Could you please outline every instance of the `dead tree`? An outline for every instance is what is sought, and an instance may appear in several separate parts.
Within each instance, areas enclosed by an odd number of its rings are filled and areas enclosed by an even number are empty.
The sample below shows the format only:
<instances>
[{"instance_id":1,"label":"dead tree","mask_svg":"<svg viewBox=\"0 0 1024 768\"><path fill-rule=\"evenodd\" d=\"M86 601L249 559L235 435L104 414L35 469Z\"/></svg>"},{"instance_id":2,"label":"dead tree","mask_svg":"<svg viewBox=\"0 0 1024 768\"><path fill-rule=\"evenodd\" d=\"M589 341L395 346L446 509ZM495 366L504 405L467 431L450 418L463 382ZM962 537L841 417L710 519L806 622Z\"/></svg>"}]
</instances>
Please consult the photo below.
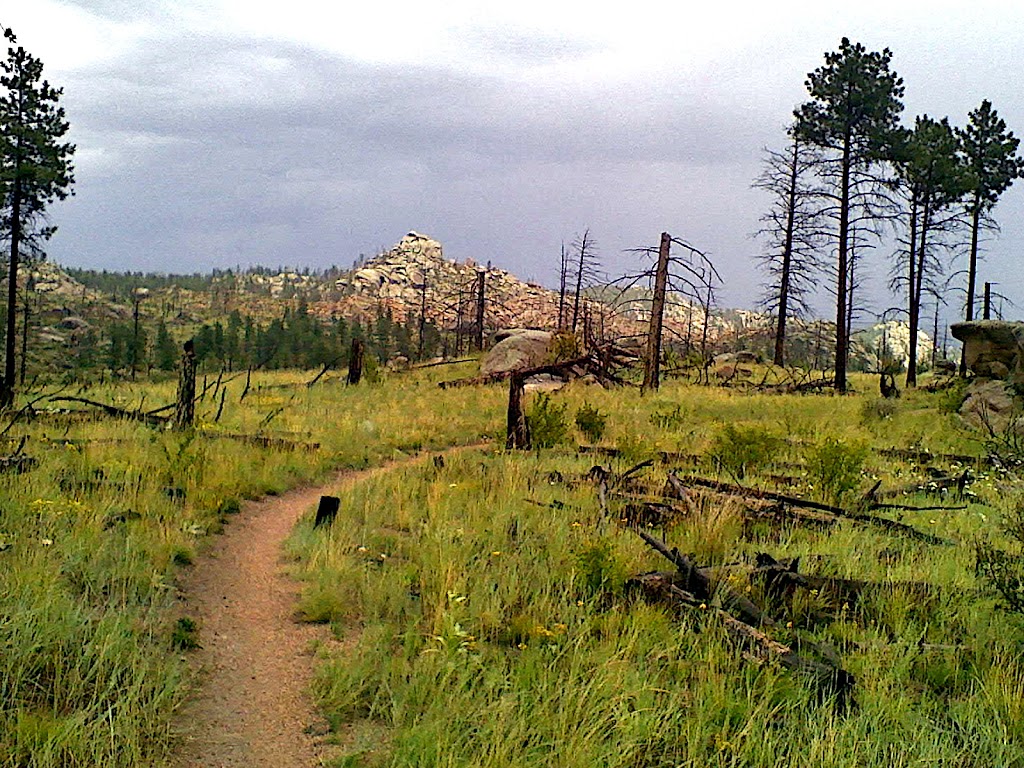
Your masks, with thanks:
<instances>
[{"instance_id":1,"label":"dead tree","mask_svg":"<svg viewBox=\"0 0 1024 768\"><path fill-rule=\"evenodd\" d=\"M194 343L191 339L185 342L182 356L178 389L175 410L174 424L176 429L181 430L191 429L194 425L195 419L195 406L196 372L197 362L194 347Z\"/></svg>"},{"instance_id":2,"label":"dead tree","mask_svg":"<svg viewBox=\"0 0 1024 768\"><path fill-rule=\"evenodd\" d=\"M362 375L364 352L364 345L361 339L353 338L351 345L347 382L350 386L359 384Z\"/></svg>"},{"instance_id":3,"label":"dead tree","mask_svg":"<svg viewBox=\"0 0 1024 768\"><path fill-rule=\"evenodd\" d=\"M634 253L658 257L655 265L638 273L625 276L616 281L620 291L609 303L618 310L628 310L636 304L651 313L646 352L643 390L658 389L660 376L660 359L664 344L664 317L666 310L675 300L677 307L681 301L687 304L698 303L705 307L703 348L706 344L708 320L715 282L721 279L710 259L702 252L680 239L671 237L668 233L662 233L661 242L657 249L649 247L633 249ZM645 281L653 289L649 298L627 298L628 292ZM678 246L679 255L671 256L671 244Z\"/></svg>"},{"instance_id":4,"label":"dead tree","mask_svg":"<svg viewBox=\"0 0 1024 768\"><path fill-rule=\"evenodd\" d=\"M595 243L587 228L581 236L577 237L574 246L576 250L575 279L575 291L570 331L576 333L581 315L582 289L596 277L598 272L598 261L595 251Z\"/></svg>"},{"instance_id":5,"label":"dead tree","mask_svg":"<svg viewBox=\"0 0 1024 768\"><path fill-rule=\"evenodd\" d=\"M484 347L484 328L485 312L486 284L487 272L481 269L477 272L476 295L476 314L474 327L475 333L475 346L477 351L483 351Z\"/></svg>"},{"instance_id":6,"label":"dead tree","mask_svg":"<svg viewBox=\"0 0 1024 768\"><path fill-rule=\"evenodd\" d=\"M752 185L770 194L771 200L768 212L761 217L762 228L754 234L766 242L767 251L759 256L769 279L761 304L776 311L774 365L785 365L785 342L789 317L806 311L806 295L814 289L814 278L822 270L821 233L822 226L820 209L814 198L816 191L806 178L819 159L819 153L790 130L789 143L784 153L765 149L764 169Z\"/></svg>"},{"instance_id":7,"label":"dead tree","mask_svg":"<svg viewBox=\"0 0 1024 768\"><path fill-rule=\"evenodd\" d=\"M509 377L510 381L509 397L507 412L507 426L506 449L528 450L531 446L529 426L523 407L523 399L525 388L525 375L514 373Z\"/></svg>"},{"instance_id":8,"label":"dead tree","mask_svg":"<svg viewBox=\"0 0 1024 768\"><path fill-rule=\"evenodd\" d=\"M655 272L655 283L644 368L644 378L641 390L642 394L659 388L663 319L668 278L671 237L666 231L661 236L658 259Z\"/></svg>"}]
</instances>

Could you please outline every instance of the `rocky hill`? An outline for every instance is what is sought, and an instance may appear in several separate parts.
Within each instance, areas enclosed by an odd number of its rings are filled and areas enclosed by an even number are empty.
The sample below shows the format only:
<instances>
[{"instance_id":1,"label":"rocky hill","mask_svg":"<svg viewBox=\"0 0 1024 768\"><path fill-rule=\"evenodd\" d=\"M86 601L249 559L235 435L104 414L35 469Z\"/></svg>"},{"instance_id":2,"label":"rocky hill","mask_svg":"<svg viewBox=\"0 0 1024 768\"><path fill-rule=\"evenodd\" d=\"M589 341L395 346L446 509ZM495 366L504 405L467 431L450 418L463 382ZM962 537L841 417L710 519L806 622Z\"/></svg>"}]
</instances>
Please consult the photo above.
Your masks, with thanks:
<instances>
[{"instance_id":1,"label":"rocky hill","mask_svg":"<svg viewBox=\"0 0 1024 768\"><path fill-rule=\"evenodd\" d=\"M468 260L457 262L446 259L440 242L414 231L405 235L394 247L348 270L333 268L325 271L253 269L181 276L76 272L77 280L55 265L44 263L31 268L32 323L39 342L29 347L52 360L71 359L61 353L86 340L102 355L113 324L132 324L136 308L152 342L158 323L166 326L175 339L187 338L203 326L224 323L234 311L260 325L281 318L285 308L304 304L309 313L326 321L336 318L371 323L382 315L415 328L421 312L438 333L470 335L476 327L478 297L483 289L485 337L502 328L519 327L553 329L559 316L559 292L521 280L509 271ZM666 343L682 352L699 351L705 343L708 352L747 350L771 358L773 318L752 310L715 310L706 318L702 306L675 294L666 306ZM650 291L640 286L625 292L611 284L587 289L580 325L586 324L595 336L616 337L644 334L649 321ZM884 342L892 359L906 361L907 333L905 324L893 322L854 334L851 361L853 369L876 369ZM829 366L834 332L830 322L791 320L788 358L796 365ZM919 360L931 360L931 340L924 333L919 340Z\"/></svg>"}]
</instances>

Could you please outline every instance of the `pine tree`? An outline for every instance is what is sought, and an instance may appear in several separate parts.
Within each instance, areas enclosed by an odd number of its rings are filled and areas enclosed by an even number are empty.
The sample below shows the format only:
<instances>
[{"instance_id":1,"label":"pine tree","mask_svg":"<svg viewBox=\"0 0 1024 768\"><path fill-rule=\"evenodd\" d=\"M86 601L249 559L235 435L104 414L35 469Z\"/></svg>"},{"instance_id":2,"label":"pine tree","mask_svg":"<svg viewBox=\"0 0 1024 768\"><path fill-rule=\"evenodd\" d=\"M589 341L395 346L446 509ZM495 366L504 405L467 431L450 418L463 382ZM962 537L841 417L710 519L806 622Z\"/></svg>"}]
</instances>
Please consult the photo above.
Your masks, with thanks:
<instances>
[{"instance_id":1,"label":"pine tree","mask_svg":"<svg viewBox=\"0 0 1024 768\"><path fill-rule=\"evenodd\" d=\"M942 274L942 263L935 252L936 236L956 225L956 212L950 209L963 197L965 176L958 152L959 144L955 131L945 118L937 121L925 115L916 118L914 130L905 133L895 165L908 202L904 248L898 254L898 270L893 287L905 286L906 290L910 340L906 387L916 386L917 368L917 341L920 324L922 299L925 287L934 287L936 278Z\"/></svg>"},{"instance_id":2,"label":"pine tree","mask_svg":"<svg viewBox=\"0 0 1024 768\"><path fill-rule=\"evenodd\" d=\"M176 369L178 362L178 348L170 334L164 321L161 320L158 326L154 354L156 367L160 370L165 371L172 371Z\"/></svg>"},{"instance_id":3,"label":"pine tree","mask_svg":"<svg viewBox=\"0 0 1024 768\"><path fill-rule=\"evenodd\" d=\"M795 130L800 138L828 153L834 171L826 177L833 181L836 206L836 338L835 389L845 393L849 337L847 301L851 239L850 225L854 210L856 173L890 157L892 140L903 105L900 100L904 91L902 79L889 69L891 51L872 52L844 37L837 52L826 53L824 65L808 75L806 84L811 100L797 108Z\"/></svg>"},{"instance_id":4,"label":"pine tree","mask_svg":"<svg viewBox=\"0 0 1024 768\"><path fill-rule=\"evenodd\" d=\"M0 192L3 208L3 227L9 238L8 292L6 352L3 381L0 385L0 406L11 406L14 398L15 356L18 266L25 235L55 199L66 199L74 182L71 160L75 146L61 141L69 129L63 108L57 105L63 90L54 88L42 77L43 63L18 46L12 30L4 29L4 35L11 44L7 57L0 66L0 163ZM38 230L43 240L54 232L51 227Z\"/></svg>"},{"instance_id":5,"label":"pine tree","mask_svg":"<svg viewBox=\"0 0 1024 768\"><path fill-rule=\"evenodd\" d=\"M966 320L974 320L974 304L977 287L977 269L980 233L983 229L995 227L989 216L1002 193L1011 186L1015 179L1024 176L1024 162L1017 154L1019 141L1008 128L987 99L978 108L969 114L967 127L958 131L967 172L968 193L966 207L970 220L971 239L969 257ZM965 366L961 362L961 374L965 374Z\"/></svg>"}]
</instances>

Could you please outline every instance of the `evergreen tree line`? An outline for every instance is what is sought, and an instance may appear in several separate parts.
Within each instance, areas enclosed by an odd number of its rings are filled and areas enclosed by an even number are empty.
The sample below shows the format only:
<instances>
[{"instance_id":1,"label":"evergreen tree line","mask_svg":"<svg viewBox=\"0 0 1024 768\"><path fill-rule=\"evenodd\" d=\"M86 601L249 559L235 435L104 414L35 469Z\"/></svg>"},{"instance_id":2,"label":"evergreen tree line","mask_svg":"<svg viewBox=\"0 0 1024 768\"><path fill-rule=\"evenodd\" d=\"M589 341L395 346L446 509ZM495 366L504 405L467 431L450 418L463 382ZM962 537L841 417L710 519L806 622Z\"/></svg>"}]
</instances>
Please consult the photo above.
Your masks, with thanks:
<instances>
[{"instance_id":1,"label":"evergreen tree line","mask_svg":"<svg viewBox=\"0 0 1024 768\"><path fill-rule=\"evenodd\" d=\"M402 323L382 311L371 323L337 317L325 322L309 312L304 302L295 307L286 307L280 317L263 325L237 311L231 313L226 320L203 324L191 334L199 366L205 370L281 369L286 368L313 369L325 366L343 368L348 365L352 341L358 339L363 342L365 353L382 364L401 355L412 362L419 359L418 319L407 318ZM173 371L178 368L185 337L172 331L163 320L142 322L137 326L130 320L111 323L98 338L94 335L83 340L87 346L98 344L99 348L74 356L73 367L80 370L105 369L120 375L150 371ZM442 349L442 335L435 325L426 322L423 332L423 358L435 357Z\"/></svg>"},{"instance_id":2,"label":"evergreen tree line","mask_svg":"<svg viewBox=\"0 0 1024 768\"><path fill-rule=\"evenodd\" d=\"M924 304L931 301L935 318L953 291L962 290L963 302L953 310L967 321L976 318L982 240L998 230L992 212L1001 195L1024 173L1024 162L1018 154L1019 141L986 99L957 128L947 117L915 116L912 126L901 123L904 81L890 68L892 53L887 49L876 53L844 37L837 51L825 54L825 64L807 75L808 100L795 108L783 150L767 150L764 169L753 185L768 192L771 202L760 233L768 243L763 258L768 277L764 304L777 314L774 363L786 363L787 319L807 309L807 298L826 282L835 301L835 388L845 392L853 317L863 310L863 256L879 246L894 245L889 256L890 285L899 302L893 310L906 319L910 332L907 386L916 385L918 335L925 317ZM960 287L955 261L966 258L966 285Z\"/></svg>"}]
</instances>

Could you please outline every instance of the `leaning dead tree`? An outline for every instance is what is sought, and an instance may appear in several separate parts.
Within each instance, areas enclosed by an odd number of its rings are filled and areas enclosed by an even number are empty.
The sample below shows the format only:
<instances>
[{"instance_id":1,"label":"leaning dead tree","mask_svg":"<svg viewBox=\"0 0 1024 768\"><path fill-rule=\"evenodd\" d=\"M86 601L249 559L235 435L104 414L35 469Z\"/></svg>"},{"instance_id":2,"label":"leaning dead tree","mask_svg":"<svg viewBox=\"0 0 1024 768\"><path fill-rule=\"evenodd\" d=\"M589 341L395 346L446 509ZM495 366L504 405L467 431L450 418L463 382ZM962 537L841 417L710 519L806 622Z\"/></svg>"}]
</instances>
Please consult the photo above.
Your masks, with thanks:
<instances>
[{"instance_id":1,"label":"leaning dead tree","mask_svg":"<svg viewBox=\"0 0 1024 768\"><path fill-rule=\"evenodd\" d=\"M644 376L642 392L657 390L660 383L660 367L664 344L666 309L678 302L690 306L694 303L700 304L704 313L702 337L702 353L706 344L709 318L714 285L721 282L721 278L711 261L705 253L668 233L662 233L658 248L637 248L633 252L650 256L657 256L654 266L635 274L625 276L617 281L619 292L612 304L620 308L631 308L642 317L649 306L649 325L644 363ZM640 297L630 297L630 292L645 281L652 289ZM674 244L679 250L678 255L672 256L671 249ZM687 319L687 334L690 320Z\"/></svg>"},{"instance_id":2,"label":"leaning dead tree","mask_svg":"<svg viewBox=\"0 0 1024 768\"><path fill-rule=\"evenodd\" d=\"M507 415L506 448L511 449L531 449L532 443L528 420L523 405L526 382L532 377L542 375L551 375L567 378L579 377L590 375L603 384L622 385L626 383L617 376L613 369L628 362L629 352L610 345L605 348L595 348L582 356L569 360L512 372L508 374L509 384L509 395Z\"/></svg>"}]
</instances>

